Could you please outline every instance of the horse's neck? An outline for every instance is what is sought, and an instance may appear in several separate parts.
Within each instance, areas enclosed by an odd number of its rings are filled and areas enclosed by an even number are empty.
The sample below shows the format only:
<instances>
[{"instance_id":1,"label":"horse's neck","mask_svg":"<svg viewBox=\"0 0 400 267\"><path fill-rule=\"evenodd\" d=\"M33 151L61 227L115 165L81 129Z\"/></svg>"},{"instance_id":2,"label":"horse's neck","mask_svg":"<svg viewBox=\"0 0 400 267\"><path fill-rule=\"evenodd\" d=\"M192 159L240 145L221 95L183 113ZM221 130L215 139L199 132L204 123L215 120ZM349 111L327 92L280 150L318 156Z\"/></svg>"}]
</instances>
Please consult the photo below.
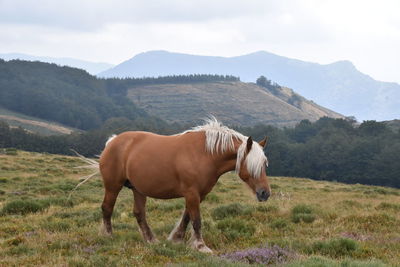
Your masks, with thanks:
<instances>
[{"instance_id":1,"label":"horse's neck","mask_svg":"<svg viewBox=\"0 0 400 267\"><path fill-rule=\"evenodd\" d=\"M219 176L227 172L235 170L237 157L237 152L239 145L240 147L240 142L238 141L234 141L234 151L227 151L221 154L217 157L217 168L218 176Z\"/></svg>"}]
</instances>

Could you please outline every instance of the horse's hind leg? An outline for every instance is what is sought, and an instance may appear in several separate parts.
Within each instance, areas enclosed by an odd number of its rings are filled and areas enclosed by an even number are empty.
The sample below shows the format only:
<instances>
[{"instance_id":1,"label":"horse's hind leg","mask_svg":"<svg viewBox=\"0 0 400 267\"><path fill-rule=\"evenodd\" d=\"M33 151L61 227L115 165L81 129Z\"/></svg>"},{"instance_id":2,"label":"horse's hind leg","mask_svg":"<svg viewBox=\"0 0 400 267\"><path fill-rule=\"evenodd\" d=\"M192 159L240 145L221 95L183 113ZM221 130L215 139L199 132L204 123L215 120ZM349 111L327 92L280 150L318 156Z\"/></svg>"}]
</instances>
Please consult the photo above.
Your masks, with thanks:
<instances>
[{"instance_id":1,"label":"horse's hind leg","mask_svg":"<svg viewBox=\"0 0 400 267\"><path fill-rule=\"evenodd\" d=\"M146 217L145 204L146 206L146 196L145 196L138 192L134 189L132 189L134 196L134 216L135 216L140 229L142 233L144 239L148 242L156 242L157 240L154 236L147 222Z\"/></svg>"},{"instance_id":2,"label":"horse's hind leg","mask_svg":"<svg viewBox=\"0 0 400 267\"><path fill-rule=\"evenodd\" d=\"M188 224L190 221L190 216L188 210L185 208L184 212L181 219L176 226L169 235L168 240L175 242L183 242L186 231Z\"/></svg>"},{"instance_id":3,"label":"horse's hind leg","mask_svg":"<svg viewBox=\"0 0 400 267\"><path fill-rule=\"evenodd\" d=\"M101 208L102 208L103 216L103 224L106 235L107 234L111 235L112 233L111 217L113 212L114 206L118 195L122 187L122 184L121 186L111 187L109 187L105 186L105 193L103 202Z\"/></svg>"}]
</instances>

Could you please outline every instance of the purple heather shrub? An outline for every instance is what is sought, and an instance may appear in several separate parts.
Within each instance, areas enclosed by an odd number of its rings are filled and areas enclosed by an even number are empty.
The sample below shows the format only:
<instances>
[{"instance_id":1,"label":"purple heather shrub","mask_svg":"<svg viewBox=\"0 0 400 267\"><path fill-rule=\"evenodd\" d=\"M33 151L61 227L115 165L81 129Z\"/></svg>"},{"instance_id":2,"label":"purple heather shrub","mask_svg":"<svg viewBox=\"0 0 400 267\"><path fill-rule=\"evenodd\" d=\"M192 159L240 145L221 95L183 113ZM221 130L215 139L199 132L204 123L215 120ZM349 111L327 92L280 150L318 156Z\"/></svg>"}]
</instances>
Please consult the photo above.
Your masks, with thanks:
<instances>
[{"instance_id":1,"label":"purple heather shrub","mask_svg":"<svg viewBox=\"0 0 400 267\"><path fill-rule=\"evenodd\" d=\"M282 263L286 261L295 257L294 252L280 247L275 245L271 247L254 248L235 252L234 252L221 255L221 257L232 261L238 261L247 263L252 264L273 264Z\"/></svg>"}]
</instances>

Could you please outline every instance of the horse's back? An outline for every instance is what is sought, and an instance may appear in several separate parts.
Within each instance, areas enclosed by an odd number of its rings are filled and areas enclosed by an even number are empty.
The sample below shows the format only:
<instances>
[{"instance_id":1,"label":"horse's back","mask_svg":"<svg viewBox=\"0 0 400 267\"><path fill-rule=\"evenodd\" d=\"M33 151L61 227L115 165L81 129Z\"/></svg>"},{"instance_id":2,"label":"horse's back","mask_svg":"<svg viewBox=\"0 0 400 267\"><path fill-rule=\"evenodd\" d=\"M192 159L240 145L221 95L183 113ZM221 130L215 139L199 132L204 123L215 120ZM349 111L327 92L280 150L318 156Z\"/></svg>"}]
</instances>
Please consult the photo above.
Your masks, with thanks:
<instances>
[{"instance_id":1,"label":"horse's back","mask_svg":"<svg viewBox=\"0 0 400 267\"><path fill-rule=\"evenodd\" d=\"M108 166L112 166L112 167L117 169L122 168L130 154L138 152L135 151L140 151L144 145L144 143L148 142L148 139L154 139L154 137L160 137L162 136L150 133L141 131L127 131L129 132L124 132L114 137L108 141L101 155L100 160L100 168L103 169Z\"/></svg>"}]
</instances>

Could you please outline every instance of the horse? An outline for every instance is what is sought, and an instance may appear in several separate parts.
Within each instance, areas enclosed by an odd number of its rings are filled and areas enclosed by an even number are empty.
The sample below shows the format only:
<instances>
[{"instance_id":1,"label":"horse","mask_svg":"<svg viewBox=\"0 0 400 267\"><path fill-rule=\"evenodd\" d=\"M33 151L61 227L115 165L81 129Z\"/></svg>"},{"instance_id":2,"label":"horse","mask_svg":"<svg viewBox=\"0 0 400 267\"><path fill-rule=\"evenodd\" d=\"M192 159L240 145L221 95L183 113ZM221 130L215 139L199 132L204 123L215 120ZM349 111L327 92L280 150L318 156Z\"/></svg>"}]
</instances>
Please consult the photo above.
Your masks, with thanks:
<instances>
[{"instance_id":1,"label":"horse","mask_svg":"<svg viewBox=\"0 0 400 267\"><path fill-rule=\"evenodd\" d=\"M235 170L238 175L248 186L255 195L259 201L266 201L272 193L266 173L268 162L263 150L267 142L267 137L258 143L236 131L223 125L214 118L209 118L203 125L197 126L179 134L167 136L141 131L128 131L109 138L99 160L99 168L103 181L105 193L101 207L103 215L103 229L106 234L112 235L111 217L117 197L124 185L132 190L134 199L134 205L133 212L144 239L149 243L157 241L146 220L145 206L147 197L160 199L185 198L185 208L182 216L167 239L174 242L183 242L187 227L190 221L193 228L191 242L191 247L205 253L212 253L211 249L207 247L202 237L201 230L200 204L216 183L221 175L227 172Z\"/></svg>"}]
</instances>

